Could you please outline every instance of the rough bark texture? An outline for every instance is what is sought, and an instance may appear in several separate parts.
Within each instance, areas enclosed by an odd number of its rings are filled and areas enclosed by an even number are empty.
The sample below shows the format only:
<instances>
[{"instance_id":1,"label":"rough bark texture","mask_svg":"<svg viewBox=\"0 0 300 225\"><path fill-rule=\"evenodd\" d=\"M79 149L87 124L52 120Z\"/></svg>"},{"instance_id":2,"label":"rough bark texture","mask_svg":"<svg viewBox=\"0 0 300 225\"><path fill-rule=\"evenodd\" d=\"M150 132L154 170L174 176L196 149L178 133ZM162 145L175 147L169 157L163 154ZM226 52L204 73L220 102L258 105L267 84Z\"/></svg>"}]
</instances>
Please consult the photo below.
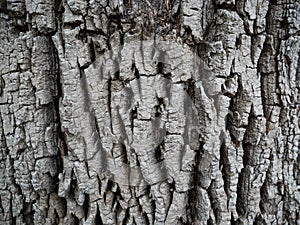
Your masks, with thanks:
<instances>
[{"instance_id":1,"label":"rough bark texture","mask_svg":"<svg viewBox=\"0 0 300 225\"><path fill-rule=\"evenodd\" d=\"M0 224L138 224L181 224L300 224L300 176L299 131L300 43L300 2L295 0L55 0L0 0ZM181 47L165 49L169 56L167 63L152 60L167 46L156 44L157 40L171 41ZM201 59L195 70L191 64L191 52ZM135 45L125 44L135 40Z\"/></svg>"}]
</instances>

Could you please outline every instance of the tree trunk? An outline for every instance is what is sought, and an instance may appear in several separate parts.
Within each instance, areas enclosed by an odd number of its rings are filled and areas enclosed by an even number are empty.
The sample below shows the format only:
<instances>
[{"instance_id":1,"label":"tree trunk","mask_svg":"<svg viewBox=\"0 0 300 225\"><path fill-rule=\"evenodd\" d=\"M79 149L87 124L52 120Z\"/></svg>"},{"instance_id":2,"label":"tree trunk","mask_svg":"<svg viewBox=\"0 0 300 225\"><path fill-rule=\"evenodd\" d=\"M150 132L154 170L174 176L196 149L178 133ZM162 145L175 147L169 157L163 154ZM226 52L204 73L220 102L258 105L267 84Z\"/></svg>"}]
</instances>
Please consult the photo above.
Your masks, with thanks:
<instances>
[{"instance_id":1,"label":"tree trunk","mask_svg":"<svg viewBox=\"0 0 300 225\"><path fill-rule=\"evenodd\" d=\"M299 145L300 29L300 2L295 0L112 0L1 0L0 6L0 224L138 224L196 225L207 224L300 224L300 160Z\"/></svg>"}]
</instances>

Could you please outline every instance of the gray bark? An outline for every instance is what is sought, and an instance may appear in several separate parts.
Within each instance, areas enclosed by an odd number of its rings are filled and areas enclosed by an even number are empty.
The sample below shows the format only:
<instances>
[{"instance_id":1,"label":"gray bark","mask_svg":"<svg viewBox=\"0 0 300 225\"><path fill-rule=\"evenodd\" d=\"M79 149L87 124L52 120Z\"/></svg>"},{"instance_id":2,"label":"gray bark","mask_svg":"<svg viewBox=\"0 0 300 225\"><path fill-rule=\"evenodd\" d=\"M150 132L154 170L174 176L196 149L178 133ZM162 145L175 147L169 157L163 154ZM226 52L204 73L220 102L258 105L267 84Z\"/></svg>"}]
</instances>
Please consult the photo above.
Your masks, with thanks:
<instances>
[{"instance_id":1,"label":"gray bark","mask_svg":"<svg viewBox=\"0 0 300 225\"><path fill-rule=\"evenodd\" d=\"M196 224L300 224L300 155L299 151L300 75L300 3L296 0L115 0L1 0L0 8L0 224L156 224Z\"/></svg>"}]
</instances>

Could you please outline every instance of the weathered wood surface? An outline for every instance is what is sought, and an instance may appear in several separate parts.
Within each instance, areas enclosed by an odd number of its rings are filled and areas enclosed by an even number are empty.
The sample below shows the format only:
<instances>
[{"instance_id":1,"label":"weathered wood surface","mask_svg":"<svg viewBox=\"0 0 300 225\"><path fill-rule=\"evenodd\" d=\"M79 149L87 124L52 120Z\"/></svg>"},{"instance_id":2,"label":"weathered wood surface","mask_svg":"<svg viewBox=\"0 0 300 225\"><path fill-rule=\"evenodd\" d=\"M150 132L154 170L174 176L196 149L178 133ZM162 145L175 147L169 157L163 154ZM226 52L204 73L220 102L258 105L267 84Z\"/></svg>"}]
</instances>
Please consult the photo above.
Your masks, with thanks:
<instances>
[{"instance_id":1,"label":"weathered wood surface","mask_svg":"<svg viewBox=\"0 0 300 225\"><path fill-rule=\"evenodd\" d=\"M0 224L138 224L173 224L300 224L300 175L299 130L300 96L300 1L293 0L90 0L0 0Z\"/></svg>"}]
</instances>

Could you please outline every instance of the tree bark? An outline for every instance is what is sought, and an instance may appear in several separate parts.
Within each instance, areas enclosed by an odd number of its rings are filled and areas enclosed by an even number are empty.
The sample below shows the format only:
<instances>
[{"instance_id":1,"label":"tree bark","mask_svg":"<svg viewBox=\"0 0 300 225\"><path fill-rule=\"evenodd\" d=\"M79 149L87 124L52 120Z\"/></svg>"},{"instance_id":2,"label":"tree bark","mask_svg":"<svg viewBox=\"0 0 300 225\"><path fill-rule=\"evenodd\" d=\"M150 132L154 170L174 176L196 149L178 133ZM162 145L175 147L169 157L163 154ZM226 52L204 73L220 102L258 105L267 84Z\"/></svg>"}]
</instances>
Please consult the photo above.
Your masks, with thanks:
<instances>
[{"instance_id":1,"label":"tree bark","mask_svg":"<svg viewBox=\"0 0 300 225\"><path fill-rule=\"evenodd\" d=\"M179 224L300 224L300 155L299 151L300 75L300 3L296 0L111 0L1 0L0 8L0 224L138 224Z\"/></svg>"}]
</instances>

